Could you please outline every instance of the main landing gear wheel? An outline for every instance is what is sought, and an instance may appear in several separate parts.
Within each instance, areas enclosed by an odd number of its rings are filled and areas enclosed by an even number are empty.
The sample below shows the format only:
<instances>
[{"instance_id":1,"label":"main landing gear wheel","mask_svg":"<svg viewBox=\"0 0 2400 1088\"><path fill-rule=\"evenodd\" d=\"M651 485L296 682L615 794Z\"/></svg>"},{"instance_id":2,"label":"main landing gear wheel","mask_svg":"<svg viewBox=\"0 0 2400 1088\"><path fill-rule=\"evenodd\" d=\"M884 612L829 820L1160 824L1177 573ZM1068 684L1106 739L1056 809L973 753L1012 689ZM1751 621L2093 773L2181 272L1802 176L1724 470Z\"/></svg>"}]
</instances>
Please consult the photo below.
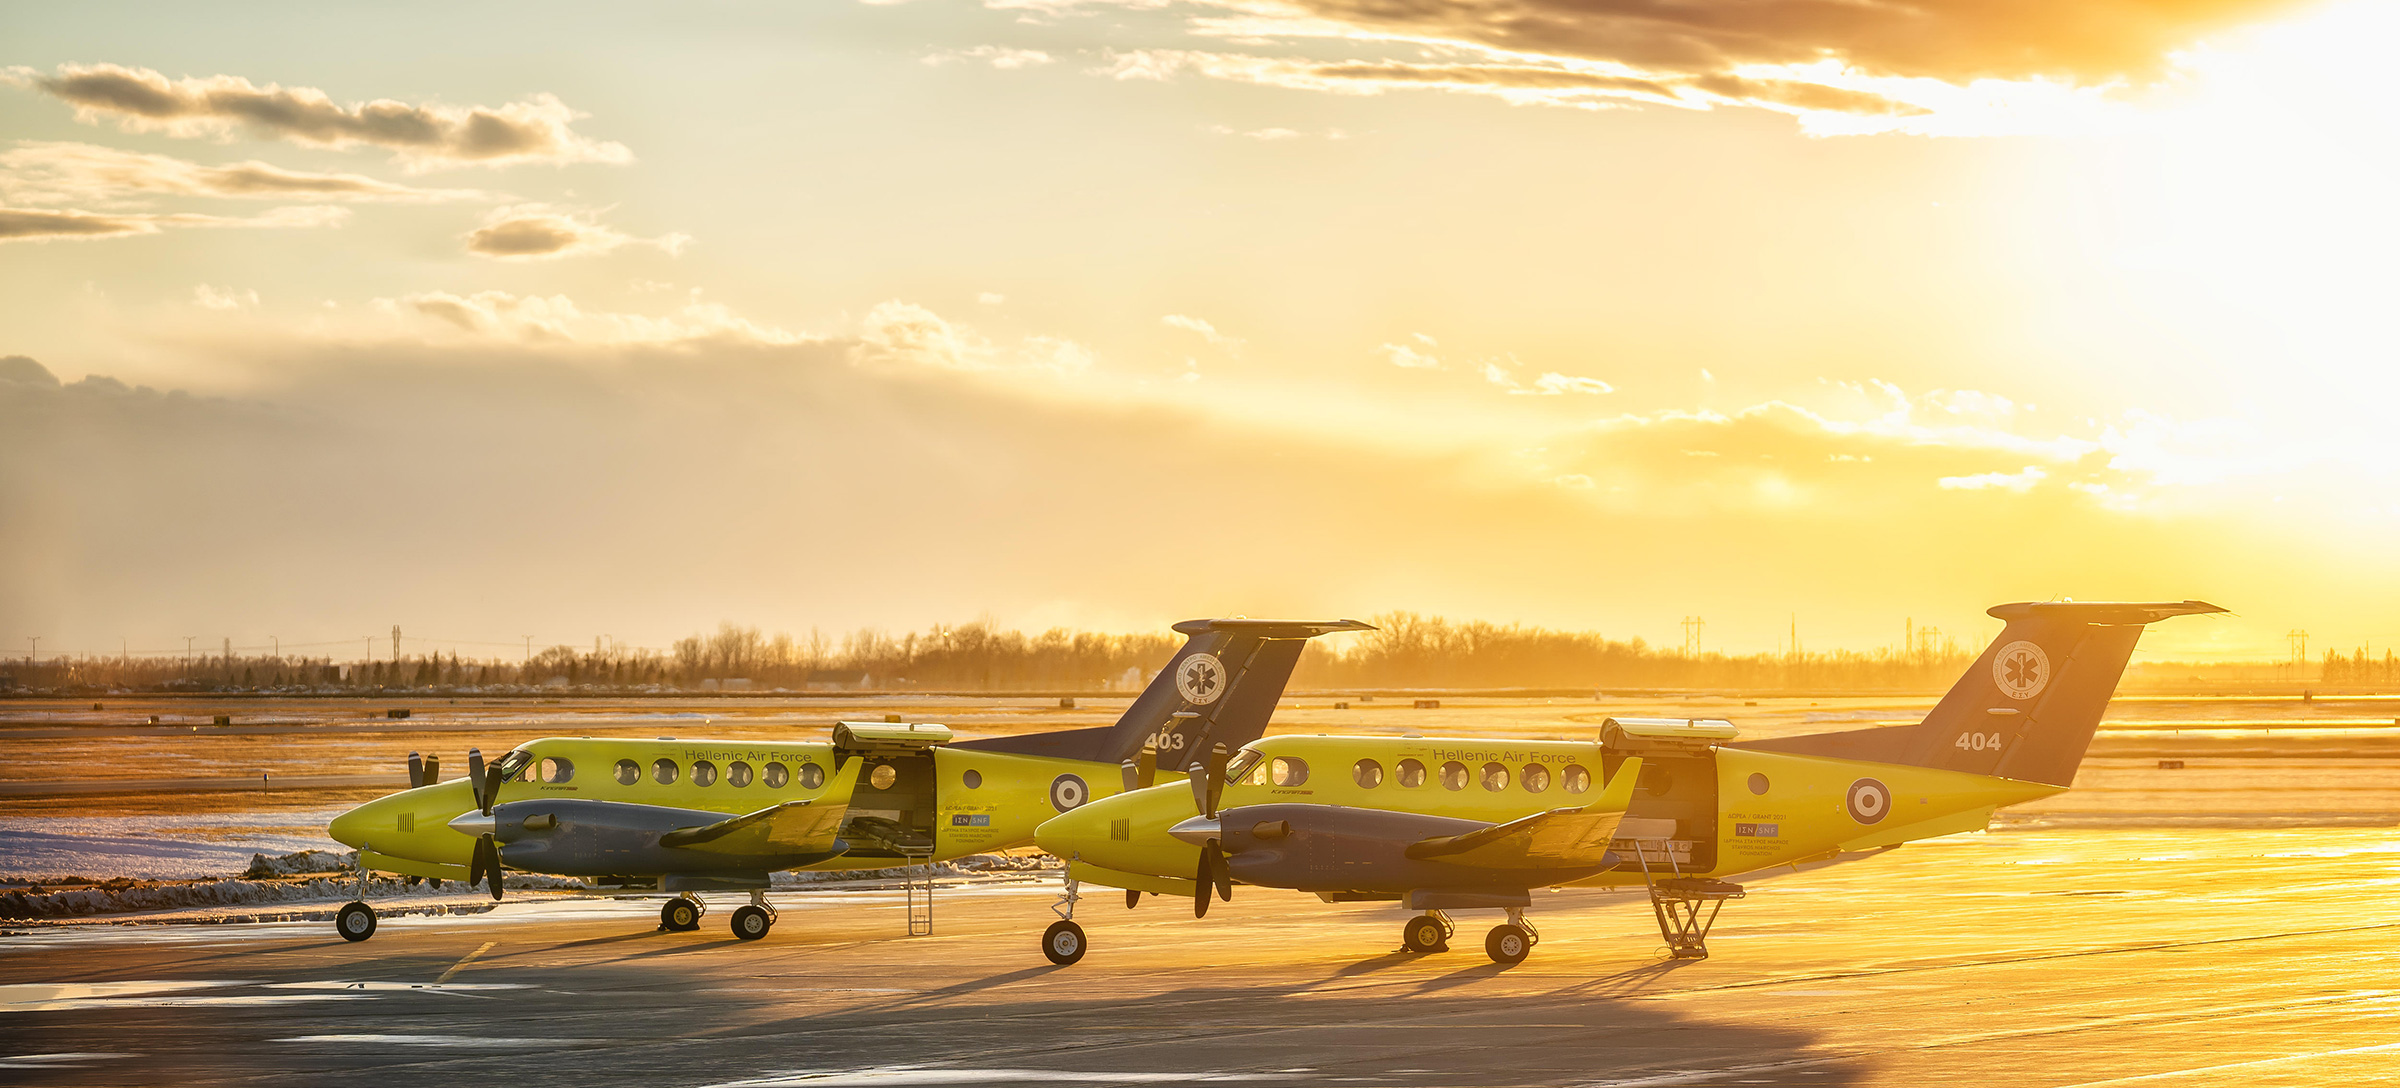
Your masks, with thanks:
<instances>
[{"instance_id":1,"label":"main landing gear wheel","mask_svg":"<svg viewBox=\"0 0 2400 1088\"><path fill-rule=\"evenodd\" d=\"M746 941L758 940L768 935L774 920L768 909L755 905L747 905L735 911L731 919L731 927L737 938Z\"/></svg>"},{"instance_id":2,"label":"main landing gear wheel","mask_svg":"<svg viewBox=\"0 0 2400 1088\"><path fill-rule=\"evenodd\" d=\"M699 907L690 899L678 897L670 900L662 907L660 929L671 932L687 932L697 929L699 924Z\"/></svg>"},{"instance_id":3,"label":"main landing gear wheel","mask_svg":"<svg viewBox=\"0 0 2400 1088\"><path fill-rule=\"evenodd\" d=\"M1486 945L1487 953L1493 961L1506 965L1513 965L1524 960L1530 951L1533 941L1528 931L1512 924L1503 924L1492 929L1488 934Z\"/></svg>"},{"instance_id":4,"label":"main landing gear wheel","mask_svg":"<svg viewBox=\"0 0 2400 1088\"><path fill-rule=\"evenodd\" d=\"M372 908L362 902L352 902L341 908L337 914L337 930L344 939L351 942L365 941L373 935L377 927L377 918Z\"/></svg>"},{"instance_id":5,"label":"main landing gear wheel","mask_svg":"<svg viewBox=\"0 0 2400 1088\"><path fill-rule=\"evenodd\" d=\"M1088 946L1084 931L1073 921L1062 920L1052 924L1046 931L1043 938L1043 950L1047 958L1053 963L1060 966L1069 966L1079 961L1084 955Z\"/></svg>"},{"instance_id":6,"label":"main landing gear wheel","mask_svg":"<svg viewBox=\"0 0 2400 1088\"><path fill-rule=\"evenodd\" d=\"M1403 951L1419 954L1430 954L1446 951L1448 931L1441 920L1430 915L1424 915L1411 920L1404 925L1403 940Z\"/></svg>"}]
</instances>

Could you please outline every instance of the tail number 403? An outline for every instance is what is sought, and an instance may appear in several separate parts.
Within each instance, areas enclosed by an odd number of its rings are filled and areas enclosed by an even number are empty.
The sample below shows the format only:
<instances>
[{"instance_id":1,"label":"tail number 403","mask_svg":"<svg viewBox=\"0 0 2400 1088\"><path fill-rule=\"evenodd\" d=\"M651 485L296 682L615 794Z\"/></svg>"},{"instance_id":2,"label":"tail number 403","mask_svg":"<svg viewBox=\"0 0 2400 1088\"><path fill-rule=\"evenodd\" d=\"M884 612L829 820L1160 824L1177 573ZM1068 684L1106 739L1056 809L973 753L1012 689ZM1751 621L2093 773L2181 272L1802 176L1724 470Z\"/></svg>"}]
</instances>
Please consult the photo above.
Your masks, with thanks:
<instances>
[{"instance_id":1,"label":"tail number 403","mask_svg":"<svg viewBox=\"0 0 2400 1088\"><path fill-rule=\"evenodd\" d=\"M1144 740L1147 746L1160 751L1180 751L1186 749L1186 737L1182 734L1162 731L1151 735Z\"/></svg>"},{"instance_id":2,"label":"tail number 403","mask_svg":"<svg viewBox=\"0 0 2400 1088\"><path fill-rule=\"evenodd\" d=\"M1954 742L1954 746L1962 750L1975 751L1997 751L2003 747L2002 735L1998 733L1985 734L1979 733L1961 733Z\"/></svg>"}]
</instances>

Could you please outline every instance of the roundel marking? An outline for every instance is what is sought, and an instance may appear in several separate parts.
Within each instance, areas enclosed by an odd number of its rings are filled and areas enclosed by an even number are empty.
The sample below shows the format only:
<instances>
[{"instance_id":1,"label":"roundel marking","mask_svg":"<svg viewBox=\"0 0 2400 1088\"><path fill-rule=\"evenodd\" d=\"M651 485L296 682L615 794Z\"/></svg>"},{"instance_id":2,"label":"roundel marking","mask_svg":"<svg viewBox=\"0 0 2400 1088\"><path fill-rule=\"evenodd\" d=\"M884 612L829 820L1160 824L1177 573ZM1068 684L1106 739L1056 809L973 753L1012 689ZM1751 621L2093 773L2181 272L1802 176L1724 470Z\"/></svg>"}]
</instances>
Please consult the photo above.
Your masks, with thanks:
<instances>
[{"instance_id":1,"label":"roundel marking","mask_svg":"<svg viewBox=\"0 0 2400 1088\"><path fill-rule=\"evenodd\" d=\"M2051 676L2051 665L2045 651L2038 645L2029 641L2019 640L2003 646L1993 658L1993 678L2001 693L2012 699L2023 700L2034 698L2044 689Z\"/></svg>"},{"instance_id":2,"label":"roundel marking","mask_svg":"<svg viewBox=\"0 0 2400 1088\"><path fill-rule=\"evenodd\" d=\"M1851 818L1864 826L1880 822L1889 812L1891 805L1889 790L1882 782L1871 778L1864 778L1856 781L1849 787L1846 799L1846 808Z\"/></svg>"},{"instance_id":3,"label":"roundel marking","mask_svg":"<svg viewBox=\"0 0 2400 1088\"><path fill-rule=\"evenodd\" d=\"M1071 773L1059 775L1050 785L1049 796L1050 802L1056 810L1063 813L1076 808L1087 802L1091 797L1088 785L1080 776Z\"/></svg>"},{"instance_id":4,"label":"roundel marking","mask_svg":"<svg viewBox=\"0 0 2400 1088\"><path fill-rule=\"evenodd\" d=\"M1188 656L1177 669L1176 684L1179 693L1189 704L1203 706L1214 702L1223 694L1226 684L1225 668L1215 655L1204 652Z\"/></svg>"}]
</instances>

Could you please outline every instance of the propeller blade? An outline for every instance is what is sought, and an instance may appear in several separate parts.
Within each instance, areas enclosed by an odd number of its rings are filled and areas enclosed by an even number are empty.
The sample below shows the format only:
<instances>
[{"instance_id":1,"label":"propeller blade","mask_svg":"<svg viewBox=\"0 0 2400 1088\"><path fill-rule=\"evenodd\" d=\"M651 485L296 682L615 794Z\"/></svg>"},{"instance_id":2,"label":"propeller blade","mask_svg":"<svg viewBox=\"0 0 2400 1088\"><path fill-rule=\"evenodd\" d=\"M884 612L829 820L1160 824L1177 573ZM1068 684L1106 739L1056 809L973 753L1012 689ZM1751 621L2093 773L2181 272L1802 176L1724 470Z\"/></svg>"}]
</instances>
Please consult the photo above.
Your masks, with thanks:
<instances>
[{"instance_id":1,"label":"propeller blade","mask_svg":"<svg viewBox=\"0 0 2400 1088\"><path fill-rule=\"evenodd\" d=\"M440 761L437 753L425 758L424 785L431 785L440 782Z\"/></svg>"},{"instance_id":2,"label":"propeller blade","mask_svg":"<svg viewBox=\"0 0 2400 1088\"><path fill-rule=\"evenodd\" d=\"M1210 838L1203 846L1201 868L1203 879L1211 883L1215 889L1217 898L1229 902L1231 898L1231 886L1230 871L1218 841Z\"/></svg>"},{"instance_id":3,"label":"propeller blade","mask_svg":"<svg viewBox=\"0 0 2400 1088\"><path fill-rule=\"evenodd\" d=\"M425 764L419 753L412 751L407 755L407 766L411 788L418 788L427 784L425 777Z\"/></svg>"},{"instance_id":4,"label":"propeller blade","mask_svg":"<svg viewBox=\"0 0 2400 1088\"><path fill-rule=\"evenodd\" d=\"M1193 790L1195 809L1211 819L1215 817L1214 807L1212 801L1208 772L1205 767L1194 767L1187 772Z\"/></svg>"},{"instance_id":5,"label":"propeller blade","mask_svg":"<svg viewBox=\"0 0 2400 1088\"><path fill-rule=\"evenodd\" d=\"M485 802L482 792L485 765L480 749L471 749L467 755L468 763L467 777L478 808L488 810L489 805Z\"/></svg>"},{"instance_id":6,"label":"propeller blade","mask_svg":"<svg viewBox=\"0 0 2400 1088\"><path fill-rule=\"evenodd\" d=\"M1137 890L1126 889L1126 906L1131 909L1137 906L1141 897L1141 892Z\"/></svg>"},{"instance_id":7,"label":"propeller blade","mask_svg":"<svg viewBox=\"0 0 2400 1088\"><path fill-rule=\"evenodd\" d=\"M1210 750L1205 762L1207 777L1206 813L1211 819L1215 817L1226 782L1226 769L1231 754L1220 744Z\"/></svg>"},{"instance_id":8,"label":"propeller blade","mask_svg":"<svg viewBox=\"0 0 2400 1088\"><path fill-rule=\"evenodd\" d=\"M501 900L503 893L502 873L494 837L487 833L478 838L471 871L479 873L488 883L488 890L495 901ZM473 882L471 877L470 888Z\"/></svg>"},{"instance_id":9,"label":"propeller blade","mask_svg":"<svg viewBox=\"0 0 2400 1088\"><path fill-rule=\"evenodd\" d=\"M1208 868L1208 857L1204 849L1199 861L1195 877L1194 914L1195 918L1205 918L1208 911L1213 890L1213 885Z\"/></svg>"},{"instance_id":10,"label":"propeller blade","mask_svg":"<svg viewBox=\"0 0 2400 1088\"><path fill-rule=\"evenodd\" d=\"M502 779L502 770L496 763L486 769L479 798L479 806L483 815L491 815Z\"/></svg>"}]
</instances>

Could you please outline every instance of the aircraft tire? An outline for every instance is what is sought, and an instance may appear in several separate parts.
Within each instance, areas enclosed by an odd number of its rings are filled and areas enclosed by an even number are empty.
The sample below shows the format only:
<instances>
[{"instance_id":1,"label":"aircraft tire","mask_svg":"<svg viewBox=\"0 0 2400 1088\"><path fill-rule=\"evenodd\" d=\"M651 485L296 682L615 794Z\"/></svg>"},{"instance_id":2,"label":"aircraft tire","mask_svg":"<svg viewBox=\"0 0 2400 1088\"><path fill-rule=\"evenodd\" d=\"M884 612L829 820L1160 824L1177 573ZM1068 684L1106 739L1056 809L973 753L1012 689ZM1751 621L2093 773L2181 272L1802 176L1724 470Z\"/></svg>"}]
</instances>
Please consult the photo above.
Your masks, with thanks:
<instances>
[{"instance_id":1,"label":"aircraft tire","mask_svg":"<svg viewBox=\"0 0 2400 1088\"><path fill-rule=\"evenodd\" d=\"M770 931L774 920L767 910L755 905L747 905L735 911L731 919L731 927L736 937L745 941L752 941L764 938Z\"/></svg>"},{"instance_id":2,"label":"aircraft tire","mask_svg":"<svg viewBox=\"0 0 2400 1088\"><path fill-rule=\"evenodd\" d=\"M1503 924L1492 929L1488 935L1486 945L1487 953L1494 962L1506 965L1513 965L1524 960L1530 951L1533 942L1531 935L1521 928L1512 924Z\"/></svg>"},{"instance_id":3,"label":"aircraft tire","mask_svg":"<svg viewBox=\"0 0 2400 1088\"><path fill-rule=\"evenodd\" d=\"M1410 920L1404 927L1403 938L1403 947L1405 951L1418 954L1431 954L1447 950L1447 934L1440 920L1430 915L1424 915Z\"/></svg>"},{"instance_id":4,"label":"aircraft tire","mask_svg":"<svg viewBox=\"0 0 2400 1088\"><path fill-rule=\"evenodd\" d=\"M377 918L372 908L362 902L353 902L341 908L336 917L337 931L346 941L359 942L369 939L377 929Z\"/></svg>"},{"instance_id":5,"label":"aircraft tire","mask_svg":"<svg viewBox=\"0 0 2400 1088\"><path fill-rule=\"evenodd\" d=\"M687 899L679 897L668 900L662 908L660 929L671 932L689 932L699 927L699 912L697 906Z\"/></svg>"},{"instance_id":6,"label":"aircraft tire","mask_svg":"<svg viewBox=\"0 0 2400 1088\"><path fill-rule=\"evenodd\" d=\"M1078 924L1072 921L1062 920L1051 925L1043 935L1043 952L1054 965L1065 966L1073 965L1083 957L1088 948L1088 942L1084 932Z\"/></svg>"}]
</instances>

